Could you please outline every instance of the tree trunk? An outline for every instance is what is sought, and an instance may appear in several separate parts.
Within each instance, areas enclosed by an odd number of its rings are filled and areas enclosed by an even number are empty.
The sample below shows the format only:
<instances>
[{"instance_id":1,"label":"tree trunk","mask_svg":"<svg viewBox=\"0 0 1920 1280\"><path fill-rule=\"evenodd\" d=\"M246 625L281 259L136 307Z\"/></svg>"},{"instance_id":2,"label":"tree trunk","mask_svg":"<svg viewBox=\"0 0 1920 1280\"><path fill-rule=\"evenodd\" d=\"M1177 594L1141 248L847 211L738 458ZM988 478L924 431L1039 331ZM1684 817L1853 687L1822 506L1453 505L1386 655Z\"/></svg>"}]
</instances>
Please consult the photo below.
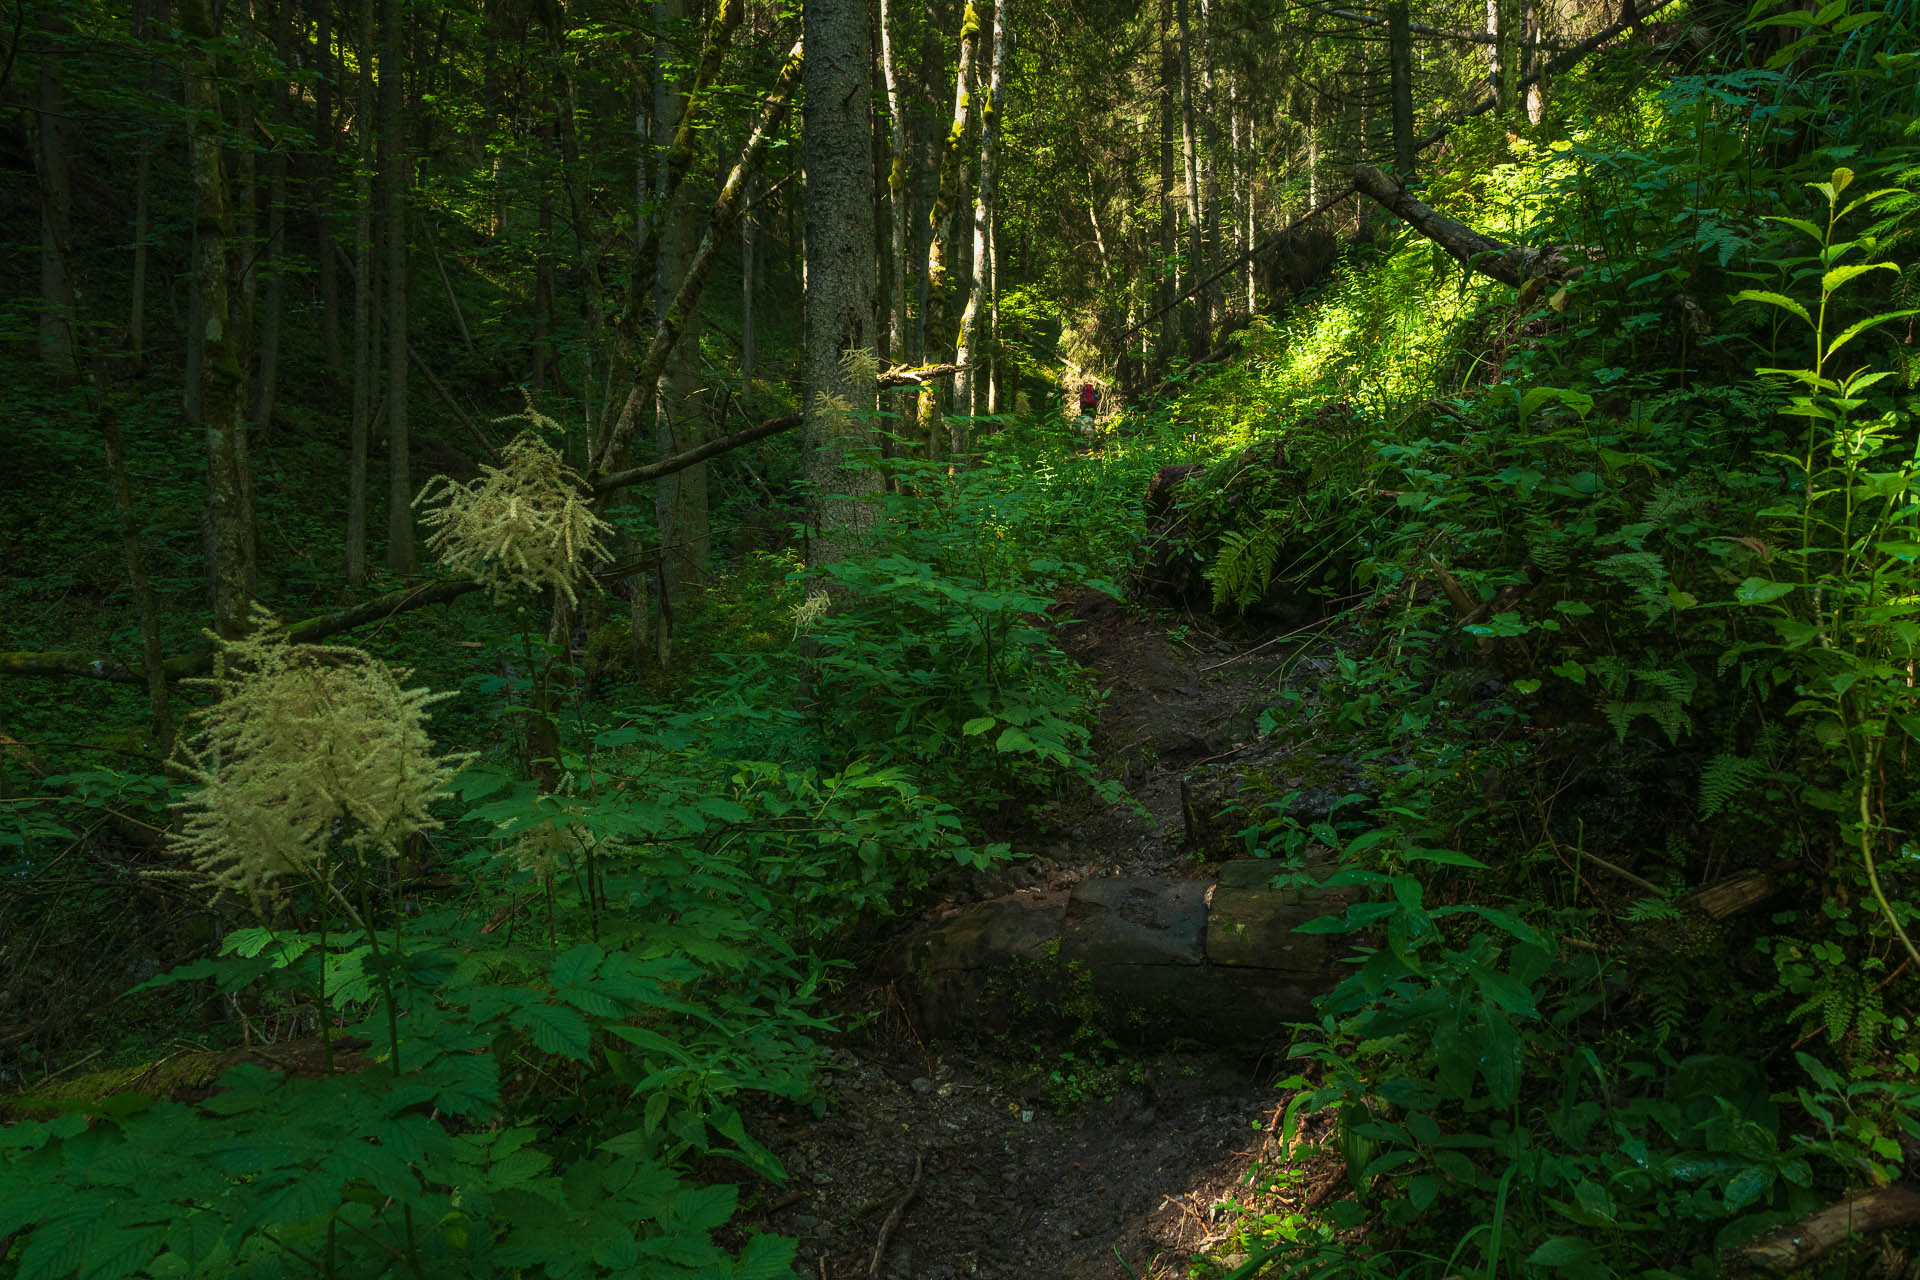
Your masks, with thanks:
<instances>
[{"instance_id":1,"label":"tree trunk","mask_svg":"<svg viewBox=\"0 0 1920 1280\"><path fill-rule=\"evenodd\" d=\"M907 325L908 266L911 241L909 224L911 197L909 188L910 158L905 112L900 91L900 78L892 35L892 0L879 0L879 30L888 112L891 151L888 178L890 244L888 353L895 362L909 359ZM903 427L909 401L908 393L899 390L888 397L896 431Z\"/></svg>"},{"instance_id":2,"label":"tree trunk","mask_svg":"<svg viewBox=\"0 0 1920 1280\"><path fill-rule=\"evenodd\" d=\"M408 331L409 286L407 217L410 164L405 133L403 86L405 28L401 0L383 0L384 37L380 69L381 144L386 153L385 225L387 314L386 321L387 350L389 467L387 567L397 575L410 575L418 571L410 471Z\"/></svg>"},{"instance_id":3,"label":"tree trunk","mask_svg":"<svg viewBox=\"0 0 1920 1280\"><path fill-rule=\"evenodd\" d=\"M185 74L197 247L194 268L202 318L201 417L208 464L208 539L215 631L224 638L237 638L247 630L256 574L251 482L244 417L248 355L245 349L240 253L227 200L218 73L210 47L215 34L204 0L183 0L182 25L191 42Z\"/></svg>"},{"instance_id":4,"label":"tree trunk","mask_svg":"<svg viewBox=\"0 0 1920 1280\"><path fill-rule=\"evenodd\" d=\"M127 337L127 354L135 371L144 373L146 369L145 319L152 230L152 182L155 135L151 129L141 133L135 176L135 214L133 232L133 252ZM135 5L134 34L137 43L144 46L149 42L151 21L163 13L151 13L145 2ZM160 97L159 80L160 59L153 58L147 80L148 90L156 100Z\"/></svg>"},{"instance_id":5,"label":"tree trunk","mask_svg":"<svg viewBox=\"0 0 1920 1280\"><path fill-rule=\"evenodd\" d=\"M1196 123L1195 82L1189 14L1189 0L1174 0L1179 38L1180 92L1187 214L1189 234L1189 271L1195 279L1205 279L1208 273L1205 251L1205 219L1202 203ZM1203 287L1195 295L1195 308L1188 339L1189 357L1198 361L1206 354L1211 327L1209 311L1209 291Z\"/></svg>"},{"instance_id":6,"label":"tree trunk","mask_svg":"<svg viewBox=\"0 0 1920 1280\"><path fill-rule=\"evenodd\" d=\"M355 257L351 429L345 568L346 585L357 588L365 582L367 568L369 459L373 422L376 347L373 329L374 264L372 211L373 199L375 82L373 72L374 0L360 0L358 12L359 98L355 126L359 133L358 162L354 167Z\"/></svg>"},{"instance_id":7,"label":"tree trunk","mask_svg":"<svg viewBox=\"0 0 1920 1280\"><path fill-rule=\"evenodd\" d=\"M99 413L102 440L129 577L129 584L141 630L143 672L149 695L150 720L158 754L165 754L171 747L172 731L157 604L150 582L115 412L110 402Z\"/></svg>"},{"instance_id":8,"label":"tree trunk","mask_svg":"<svg viewBox=\"0 0 1920 1280\"><path fill-rule=\"evenodd\" d=\"M1355 187L1400 217L1439 245L1469 270L1519 289L1535 279L1566 279L1579 273L1581 266L1569 263L1565 250L1557 245L1546 248L1509 244L1471 229L1409 195L1398 183L1373 165L1363 163L1354 168Z\"/></svg>"},{"instance_id":9,"label":"tree trunk","mask_svg":"<svg viewBox=\"0 0 1920 1280\"><path fill-rule=\"evenodd\" d=\"M987 232L997 200L997 151L1001 130L1001 113L1006 51L1010 38L1005 11L1013 0L999 0L994 9L991 61L988 88L981 110L980 172L973 219L972 274L955 362L961 366L955 385L956 413L975 416L982 411L980 392L983 382L968 365L979 356L981 311L988 288L990 255ZM967 426L963 419L956 420L952 433L952 452L963 455L967 447Z\"/></svg>"},{"instance_id":10,"label":"tree trunk","mask_svg":"<svg viewBox=\"0 0 1920 1280\"><path fill-rule=\"evenodd\" d=\"M34 111L26 113L31 123L32 155L40 192L40 309L37 344L38 360L51 371L64 377L79 373L79 344L76 289L71 276L70 252L72 193L65 124L66 114L60 74L65 35L59 28L54 5L44 8L39 26L46 49L39 68Z\"/></svg>"},{"instance_id":11,"label":"tree trunk","mask_svg":"<svg viewBox=\"0 0 1920 1280\"><path fill-rule=\"evenodd\" d=\"M334 259L330 213L335 165L334 99L336 64L332 55L332 0L315 0L316 19L315 60L316 65L314 130L315 166L307 185L308 204L312 219L320 305L319 321L325 367L332 378L338 380L344 371L340 339L338 266Z\"/></svg>"},{"instance_id":12,"label":"tree trunk","mask_svg":"<svg viewBox=\"0 0 1920 1280\"><path fill-rule=\"evenodd\" d=\"M1159 310L1162 317L1157 339L1154 381L1164 377L1168 361L1177 341L1178 325L1174 302L1181 287L1174 194L1176 181L1174 135L1175 104L1178 99L1178 60L1174 40L1172 0L1159 0L1160 83L1160 186L1158 204L1160 231Z\"/></svg>"},{"instance_id":13,"label":"tree trunk","mask_svg":"<svg viewBox=\"0 0 1920 1280\"><path fill-rule=\"evenodd\" d=\"M554 363L552 334L554 305L553 240L553 216L551 191L548 183L542 182L539 189L532 302L534 312L532 331L534 349L530 385L535 392L543 392L547 387Z\"/></svg>"},{"instance_id":14,"label":"tree trunk","mask_svg":"<svg viewBox=\"0 0 1920 1280\"><path fill-rule=\"evenodd\" d=\"M654 113L660 167L655 176L657 199L668 202L657 216L652 232L658 246L653 287L655 311L664 314L689 270L699 237L691 202L673 197L691 164L691 142L684 156L680 148L696 85L670 68L685 61L685 51L678 46L687 15L685 0L656 0L656 90ZM661 541L663 597L675 608L683 608L703 583L711 548L706 468L702 464L660 479L655 486L655 518ZM706 435L706 408L697 359L702 314L695 308L687 313L680 339L656 384L654 428L656 456L667 457L697 446Z\"/></svg>"},{"instance_id":15,"label":"tree trunk","mask_svg":"<svg viewBox=\"0 0 1920 1280\"><path fill-rule=\"evenodd\" d=\"M923 327L928 345L922 360L948 350L952 285L949 261L955 209L958 202L962 149L969 118L973 85L974 46L982 23L974 0L966 0L963 10L956 77L955 104L939 168L940 178L930 221L932 234L927 256L926 296L923 308ZM940 445L940 388L930 385L921 388L918 400L918 424L931 458L938 456Z\"/></svg>"},{"instance_id":16,"label":"tree trunk","mask_svg":"<svg viewBox=\"0 0 1920 1280\"><path fill-rule=\"evenodd\" d=\"M877 436L871 415L874 386L871 376L862 377L847 356L872 346L874 272L869 129L871 56L864 0L812 0L802 12L807 53L803 137L807 234L804 355L805 469L808 482L808 562L816 567L842 559L866 540L875 520L881 474L865 462L876 450Z\"/></svg>"},{"instance_id":17,"label":"tree trunk","mask_svg":"<svg viewBox=\"0 0 1920 1280\"><path fill-rule=\"evenodd\" d=\"M755 297L760 246L758 199L760 185L757 175L745 185L742 195L741 252L742 305L741 334L741 384L740 399L743 412L749 413L757 355L755 324Z\"/></svg>"},{"instance_id":18,"label":"tree trunk","mask_svg":"<svg viewBox=\"0 0 1920 1280\"><path fill-rule=\"evenodd\" d=\"M799 84L803 63L801 44L796 43L763 105L762 116L713 205L699 245L670 305L659 314L650 345L634 366L631 387L620 412L605 419L592 452L594 473L609 473L627 451L638 428L641 407L649 400L695 309L725 239L731 235L746 181L759 171L771 137L780 132L791 99Z\"/></svg>"},{"instance_id":19,"label":"tree trunk","mask_svg":"<svg viewBox=\"0 0 1920 1280\"><path fill-rule=\"evenodd\" d=\"M1412 177L1416 161L1412 102L1411 69L1412 64L1410 18L1407 0L1394 0L1388 10L1390 70L1395 172L1404 179Z\"/></svg>"},{"instance_id":20,"label":"tree trunk","mask_svg":"<svg viewBox=\"0 0 1920 1280\"><path fill-rule=\"evenodd\" d=\"M994 209L990 212L987 225L987 243L989 268L988 285L989 310L988 316L986 413L990 415L999 414L1006 405L1002 392L1003 365L1000 338L1000 307L999 288L1000 266L997 233L999 220L996 201Z\"/></svg>"},{"instance_id":21,"label":"tree trunk","mask_svg":"<svg viewBox=\"0 0 1920 1280\"><path fill-rule=\"evenodd\" d=\"M1521 90L1523 71L1524 0L1488 0L1487 9L1489 34L1494 38L1492 46L1494 90L1497 102L1496 111L1509 128L1517 128L1523 118L1524 106Z\"/></svg>"},{"instance_id":22,"label":"tree trunk","mask_svg":"<svg viewBox=\"0 0 1920 1280\"><path fill-rule=\"evenodd\" d=\"M258 338L259 358L252 421L263 430L270 430L277 393L280 346L285 304L285 226L288 162L285 140L291 128L289 82L284 74L276 79L272 96L272 132L277 141L269 161L268 200L268 228L264 252L267 280ZM291 3L282 3L275 9L274 40L276 57L283 68L291 68Z\"/></svg>"}]
</instances>

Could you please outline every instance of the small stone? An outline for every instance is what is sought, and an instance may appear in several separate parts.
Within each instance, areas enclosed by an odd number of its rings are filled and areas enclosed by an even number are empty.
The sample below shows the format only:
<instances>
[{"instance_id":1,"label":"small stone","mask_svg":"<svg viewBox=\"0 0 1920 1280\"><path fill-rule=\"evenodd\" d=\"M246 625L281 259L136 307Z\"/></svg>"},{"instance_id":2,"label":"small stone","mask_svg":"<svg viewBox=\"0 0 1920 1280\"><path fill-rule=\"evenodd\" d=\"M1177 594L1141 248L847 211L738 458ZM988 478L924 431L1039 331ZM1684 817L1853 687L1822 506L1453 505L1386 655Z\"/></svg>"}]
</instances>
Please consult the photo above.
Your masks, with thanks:
<instances>
[{"instance_id":1,"label":"small stone","mask_svg":"<svg viewBox=\"0 0 1920 1280\"><path fill-rule=\"evenodd\" d=\"M934 1087L932 1080L926 1077L922 1076L913 1078L910 1083L910 1087L917 1093L925 1094L931 1092Z\"/></svg>"},{"instance_id":2,"label":"small stone","mask_svg":"<svg viewBox=\"0 0 1920 1280\"><path fill-rule=\"evenodd\" d=\"M817 1229L821 1224L821 1220L818 1216L802 1213L796 1213L790 1216L792 1224L798 1230L810 1232Z\"/></svg>"},{"instance_id":3,"label":"small stone","mask_svg":"<svg viewBox=\"0 0 1920 1280\"><path fill-rule=\"evenodd\" d=\"M1023 1109L1020 1113L1020 1119L1022 1123L1031 1123L1035 1114L1033 1110L1029 1109Z\"/></svg>"},{"instance_id":4,"label":"small stone","mask_svg":"<svg viewBox=\"0 0 1920 1280\"><path fill-rule=\"evenodd\" d=\"M830 1175L824 1172L816 1172L811 1175L814 1183L822 1185L830 1183L834 1180Z\"/></svg>"}]
</instances>

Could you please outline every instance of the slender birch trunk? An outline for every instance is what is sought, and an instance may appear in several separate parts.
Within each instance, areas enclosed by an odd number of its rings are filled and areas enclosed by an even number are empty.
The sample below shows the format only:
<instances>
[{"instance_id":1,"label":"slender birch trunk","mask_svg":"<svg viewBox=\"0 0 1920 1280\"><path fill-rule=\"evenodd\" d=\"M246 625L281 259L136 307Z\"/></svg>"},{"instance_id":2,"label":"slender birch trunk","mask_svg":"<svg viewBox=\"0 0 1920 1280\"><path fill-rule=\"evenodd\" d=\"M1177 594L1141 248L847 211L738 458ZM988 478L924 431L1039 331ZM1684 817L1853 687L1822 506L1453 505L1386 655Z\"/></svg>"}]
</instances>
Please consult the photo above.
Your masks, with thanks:
<instances>
[{"instance_id":1,"label":"slender birch trunk","mask_svg":"<svg viewBox=\"0 0 1920 1280\"><path fill-rule=\"evenodd\" d=\"M892 360L908 360L907 316L908 266L911 242L909 224L911 197L909 188L910 158L906 119L901 98L898 69L892 35L892 0L878 0L881 58L888 109L891 152L888 177L890 240L889 351ZM888 395L896 432L903 429L910 397L905 390L896 390Z\"/></svg>"},{"instance_id":2,"label":"slender birch trunk","mask_svg":"<svg viewBox=\"0 0 1920 1280\"><path fill-rule=\"evenodd\" d=\"M956 77L955 105L940 165L940 179L930 220L932 235L927 257L925 302L923 308L923 323L929 354L948 349L952 285L950 264L954 211L958 202L963 143L970 115L973 84L974 49L981 27L980 13L973 0L967 0L963 10ZM938 457L940 446L940 388L931 381L920 389L918 399L918 425L930 457Z\"/></svg>"},{"instance_id":3,"label":"slender birch trunk","mask_svg":"<svg viewBox=\"0 0 1920 1280\"><path fill-rule=\"evenodd\" d=\"M967 365L977 357L980 343L980 316L990 277L989 225L997 202L997 166L1006 53L1010 38L1005 12L1012 0L998 0L994 12L988 89L981 106L980 174L973 214L972 276L960 328L960 336L955 361L962 366L955 379L955 412L965 415L978 415L982 409L980 392L984 381ZM966 452L968 427L963 418L954 421L951 433L952 452L957 455Z\"/></svg>"}]
</instances>

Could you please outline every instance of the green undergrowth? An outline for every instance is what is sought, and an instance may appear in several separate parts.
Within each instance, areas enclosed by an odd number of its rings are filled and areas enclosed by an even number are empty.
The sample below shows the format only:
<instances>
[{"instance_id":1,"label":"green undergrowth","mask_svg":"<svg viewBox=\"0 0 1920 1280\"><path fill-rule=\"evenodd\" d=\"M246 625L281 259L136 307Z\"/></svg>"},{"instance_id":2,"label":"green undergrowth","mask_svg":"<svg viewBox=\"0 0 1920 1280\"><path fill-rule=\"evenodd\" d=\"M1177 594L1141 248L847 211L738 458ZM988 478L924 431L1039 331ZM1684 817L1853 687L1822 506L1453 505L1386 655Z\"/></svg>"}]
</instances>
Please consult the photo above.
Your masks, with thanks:
<instances>
[{"instance_id":1,"label":"green undergrowth","mask_svg":"<svg viewBox=\"0 0 1920 1280\"><path fill-rule=\"evenodd\" d=\"M0 1130L0 1240L19 1275L608 1275L785 1276L794 1242L730 1226L739 1207L785 1180L751 1126L771 1106L810 1106L823 1002L872 922L907 908L936 875L1009 855L981 835L983 817L1099 782L1087 749L1094 689L1061 653L1049 610L1057 597L1113 587L1139 529L1120 518L1170 445L1154 433L1092 457L1065 456L1057 420L983 423L984 456L963 470L894 463L872 549L816 574L781 553L748 556L714 582L672 640L680 659L633 653L620 602L587 596L584 650L548 644L532 597L484 598L368 636L359 650L282 651L268 637L231 650L217 681L190 690L189 749L171 778L149 765L56 774L8 802L4 873L90 927L111 894L141 902L159 892L180 915L116 1010L150 1019L155 1038L193 1032L199 1075L171 1074L130 1026L106 1060L126 1067L63 1086L48 1076L59 1060L14 1058L13 1124ZM93 898L74 897L74 864L108 846L107 813L154 828L185 827L188 844L117 861ZM452 684L444 698L416 699L389 673L417 665L403 686ZM50 979L72 947L39 933ZM214 895L188 874L183 848L225 888ZM537 723L557 725L558 752L543 762ZM1063 1101L1083 1083L1063 1058ZM713 1181L730 1162L747 1181Z\"/></svg>"},{"instance_id":2,"label":"green undergrowth","mask_svg":"<svg viewBox=\"0 0 1920 1280\"><path fill-rule=\"evenodd\" d=\"M1475 227L1531 244L1570 244L1582 271L1521 294L1467 281L1410 231L1351 258L1333 284L1254 335L1238 367L1192 384L1173 409L1217 459L1184 493L1176 533L1223 615L1307 603L1339 647L1324 676L1282 692L1264 724L1354 761L1363 783L1322 821L1297 820L1292 796L1250 789L1227 816L1249 851L1298 867L1327 847L1372 899L1314 928L1352 935L1355 967L1299 1035L1286 1139L1299 1142L1308 1115L1329 1114L1348 1194L1319 1215L1282 1210L1285 1172L1258 1169L1242 1206L1243 1263L1204 1274L1712 1276L1729 1252L1858 1188L1903 1177L1920 1142L1920 1064L1912 1040L1920 987L1920 810L1913 799L1920 714L1911 675L1920 639L1920 458L1908 347L1920 155L1908 6L1782 14L1761 3L1747 32L1782 30L1771 57L1709 74L1657 74L1624 111L1585 112L1626 63L1575 76L1556 90L1563 111L1523 142L1468 129L1424 196ZM1817 1274L1859 1274L1877 1249L1898 1271L1917 1244L1909 1230L1819 1258Z\"/></svg>"}]
</instances>

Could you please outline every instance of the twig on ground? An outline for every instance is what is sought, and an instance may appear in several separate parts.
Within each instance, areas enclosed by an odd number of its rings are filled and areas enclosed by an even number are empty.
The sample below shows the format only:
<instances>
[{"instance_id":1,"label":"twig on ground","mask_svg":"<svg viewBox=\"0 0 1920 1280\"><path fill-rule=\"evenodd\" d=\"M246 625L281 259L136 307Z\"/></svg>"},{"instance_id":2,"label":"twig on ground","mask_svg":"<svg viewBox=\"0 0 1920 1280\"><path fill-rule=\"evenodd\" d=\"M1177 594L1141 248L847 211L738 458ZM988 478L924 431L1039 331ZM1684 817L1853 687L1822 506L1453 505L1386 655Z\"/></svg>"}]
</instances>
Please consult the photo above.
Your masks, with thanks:
<instances>
[{"instance_id":1,"label":"twig on ground","mask_svg":"<svg viewBox=\"0 0 1920 1280\"><path fill-rule=\"evenodd\" d=\"M1197 669L1202 674L1248 659L1267 647L1317 629L1323 630L1328 628L1345 613L1321 620L1267 640L1242 653L1213 664Z\"/></svg>"},{"instance_id":2,"label":"twig on ground","mask_svg":"<svg viewBox=\"0 0 1920 1280\"><path fill-rule=\"evenodd\" d=\"M904 1215L905 1211L917 1196L921 1184L924 1168L924 1150L916 1154L913 1176L909 1187L896 1203L880 1230L872 1255L868 1272L868 1280L876 1280L880 1275L888 1242Z\"/></svg>"}]
</instances>

